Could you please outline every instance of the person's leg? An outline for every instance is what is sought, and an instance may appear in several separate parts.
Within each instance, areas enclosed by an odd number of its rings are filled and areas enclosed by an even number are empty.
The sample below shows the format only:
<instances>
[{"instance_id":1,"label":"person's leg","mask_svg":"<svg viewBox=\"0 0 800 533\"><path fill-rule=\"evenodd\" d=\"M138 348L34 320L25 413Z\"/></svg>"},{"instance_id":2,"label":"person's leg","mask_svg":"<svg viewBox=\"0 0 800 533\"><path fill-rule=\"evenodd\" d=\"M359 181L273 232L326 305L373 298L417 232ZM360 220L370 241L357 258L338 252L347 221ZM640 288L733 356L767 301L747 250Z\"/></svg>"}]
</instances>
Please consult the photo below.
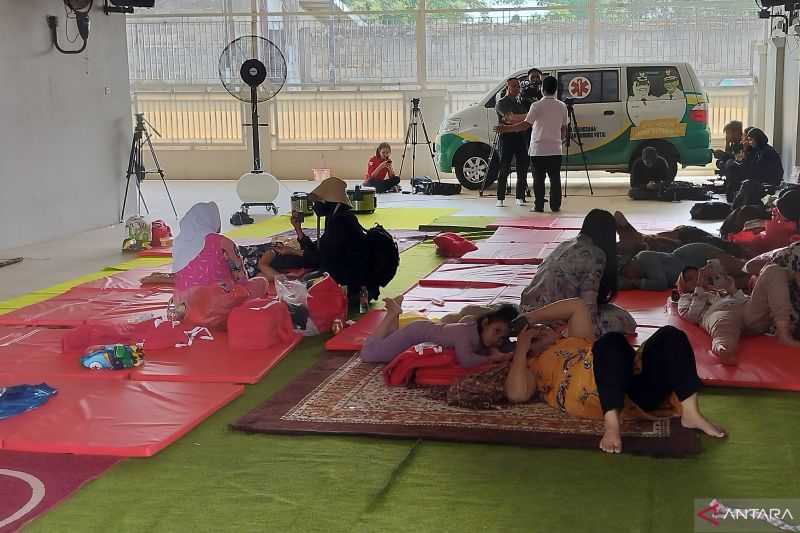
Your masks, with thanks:
<instances>
[{"instance_id":1,"label":"person's leg","mask_svg":"<svg viewBox=\"0 0 800 533\"><path fill-rule=\"evenodd\" d=\"M400 177L398 176L393 176L386 179L387 185L390 189L392 189L400 185Z\"/></svg>"},{"instance_id":2,"label":"person's leg","mask_svg":"<svg viewBox=\"0 0 800 533\"><path fill-rule=\"evenodd\" d=\"M413 322L402 329L398 329L398 323L399 317L402 312L401 305L401 299L395 300L387 299L387 314L376 329L364 342L360 355L363 361L373 363L384 363L390 361L399 354L410 347L430 340L430 327L439 327L426 320Z\"/></svg>"},{"instance_id":3,"label":"person's leg","mask_svg":"<svg viewBox=\"0 0 800 533\"><path fill-rule=\"evenodd\" d=\"M676 249L674 254L684 261L688 265L700 268L705 265L709 259L717 259L727 274L733 276L739 275L742 271L745 261L729 254L709 244L703 243L690 243Z\"/></svg>"},{"instance_id":4,"label":"person's leg","mask_svg":"<svg viewBox=\"0 0 800 533\"><path fill-rule=\"evenodd\" d=\"M551 211L556 212L560 210L562 198L560 169L561 169L562 156L558 155L554 156L548 156L547 171L549 177L550 189L550 207Z\"/></svg>"},{"instance_id":5,"label":"person's leg","mask_svg":"<svg viewBox=\"0 0 800 533\"><path fill-rule=\"evenodd\" d=\"M743 307L744 325L748 332L752 334L762 334L767 332L774 326L776 330L776 336L781 343L791 346L800 346L800 341L793 338L791 328L792 306L789 285L791 281L788 272L778 265L769 265L760 272L750 299Z\"/></svg>"},{"instance_id":6,"label":"person's leg","mask_svg":"<svg viewBox=\"0 0 800 533\"><path fill-rule=\"evenodd\" d=\"M264 253L258 261L258 272L266 279L273 282L278 273L271 265L277 254L273 249Z\"/></svg>"},{"instance_id":7,"label":"person's leg","mask_svg":"<svg viewBox=\"0 0 800 533\"><path fill-rule=\"evenodd\" d=\"M724 437L726 432L705 418L700 412L697 395L702 385L697 373L694 352L686 334L673 326L664 326L642 345L641 373L633 377L627 394L639 407L646 411L656 409L673 391L682 405L682 425L687 428L698 429L713 437Z\"/></svg>"},{"instance_id":8,"label":"person's leg","mask_svg":"<svg viewBox=\"0 0 800 533\"><path fill-rule=\"evenodd\" d=\"M706 332L710 335L712 343L711 352L718 357L723 364L732 365L737 363L736 357L740 338L743 332L743 313L739 305L731 300L730 304L705 314L700 324Z\"/></svg>"},{"instance_id":9,"label":"person's leg","mask_svg":"<svg viewBox=\"0 0 800 533\"><path fill-rule=\"evenodd\" d=\"M525 201L527 185L527 175L529 163L529 157L527 152L527 148L524 135L519 135L519 139L516 146L516 152L515 159L517 180L516 183L516 199Z\"/></svg>"},{"instance_id":10,"label":"person's leg","mask_svg":"<svg viewBox=\"0 0 800 533\"><path fill-rule=\"evenodd\" d=\"M544 207L545 191L545 183L546 169L544 165L543 157L535 156L531 158L531 160L533 167L533 177L534 206L537 211L542 211Z\"/></svg>"},{"instance_id":11,"label":"person's leg","mask_svg":"<svg viewBox=\"0 0 800 533\"><path fill-rule=\"evenodd\" d=\"M371 179L366 182L366 186L371 187L375 189L376 193L382 194L386 192L391 189L394 185L390 183L394 178L387 178L385 179Z\"/></svg>"},{"instance_id":12,"label":"person's leg","mask_svg":"<svg viewBox=\"0 0 800 533\"><path fill-rule=\"evenodd\" d=\"M592 346L593 370L605 423L604 434L599 445L604 452L611 453L620 453L622 449L619 414L624 408L625 393L630 387L633 371L635 352L624 335L620 333L607 333L600 337Z\"/></svg>"},{"instance_id":13,"label":"person's leg","mask_svg":"<svg viewBox=\"0 0 800 533\"><path fill-rule=\"evenodd\" d=\"M587 339L594 339L594 326L592 317L586 304L581 298L571 298L554 302L524 314L530 324L540 323L567 321L567 334L571 337L577 337Z\"/></svg>"},{"instance_id":14,"label":"person's leg","mask_svg":"<svg viewBox=\"0 0 800 533\"><path fill-rule=\"evenodd\" d=\"M502 135L500 139L501 152L500 163L498 174L497 197L498 201L502 201L505 199L507 179L510 171L511 163L515 154L511 140L508 135Z\"/></svg>"}]
</instances>

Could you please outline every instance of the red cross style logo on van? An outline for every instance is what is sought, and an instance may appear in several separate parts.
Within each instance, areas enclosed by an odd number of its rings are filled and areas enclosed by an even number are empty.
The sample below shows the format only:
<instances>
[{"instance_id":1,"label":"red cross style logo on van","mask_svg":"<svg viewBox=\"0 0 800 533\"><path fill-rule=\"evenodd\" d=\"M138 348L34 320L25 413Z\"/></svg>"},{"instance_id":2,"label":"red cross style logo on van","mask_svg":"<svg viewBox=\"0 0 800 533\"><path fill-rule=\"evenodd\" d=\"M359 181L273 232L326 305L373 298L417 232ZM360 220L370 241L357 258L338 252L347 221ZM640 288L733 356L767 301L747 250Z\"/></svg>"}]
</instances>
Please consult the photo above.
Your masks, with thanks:
<instances>
[{"instance_id":1,"label":"red cross style logo on van","mask_svg":"<svg viewBox=\"0 0 800 533\"><path fill-rule=\"evenodd\" d=\"M568 88L569 95L574 98L582 99L586 97L591 91L591 82L585 77L574 77L570 82Z\"/></svg>"}]
</instances>

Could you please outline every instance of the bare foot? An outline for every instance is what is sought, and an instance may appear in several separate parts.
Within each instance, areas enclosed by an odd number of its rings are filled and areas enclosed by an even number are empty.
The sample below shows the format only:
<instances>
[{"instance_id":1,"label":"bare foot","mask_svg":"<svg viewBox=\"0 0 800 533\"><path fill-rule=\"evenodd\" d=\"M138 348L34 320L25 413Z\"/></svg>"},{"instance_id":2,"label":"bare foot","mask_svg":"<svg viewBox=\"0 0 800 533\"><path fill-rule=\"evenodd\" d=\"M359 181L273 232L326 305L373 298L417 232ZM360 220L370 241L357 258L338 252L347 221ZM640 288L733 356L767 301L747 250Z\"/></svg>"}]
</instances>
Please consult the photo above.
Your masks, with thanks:
<instances>
[{"instance_id":1,"label":"bare foot","mask_svg":"<svg viewBox=\"0 0 800 533\"><path fill-rule=\"evenodd\" d=\"M622 452L622 444L618 414L614 411L609 411L604 415L605 425L605 432L599 444L600 449L606 453L611 453L618 454Z\"/></svg>"},{"instance_id":2,"label":"bare foot","mask_svg":"<svg viewBox=\"0 0 800 533\"><path fill-rule=\"evenodd\" d=\"M738 363L736 352L728 349L725 345L719 344L715 344L711 351L712 354L718 358L723 365L736 366Z\"/></svg>"},{"instance_id":3,"label":"bare foot","mask_svg":"<svg viewBox=\"0 0 800 533\"><path fill-rule=\"evenodd\" d=\"M386 298L384 299L386 311L391 315L398 316L402 314L402 307L403 297L399 296L395 298Z\"/></svg>"},{"instance_id":4,"label":"bare foot","mask_svg":"<svg viewBox=\"0 0 800 533\"><path fill-rule=\"evenodd\" d=\"M723 438L727 436L725 430L717 426L705 418L698 412L688 411L684 409L684 412L681 418L681 423L683 427L690 429L697 429L712 437L719 438Z\"/></svg>"}]
</instances>

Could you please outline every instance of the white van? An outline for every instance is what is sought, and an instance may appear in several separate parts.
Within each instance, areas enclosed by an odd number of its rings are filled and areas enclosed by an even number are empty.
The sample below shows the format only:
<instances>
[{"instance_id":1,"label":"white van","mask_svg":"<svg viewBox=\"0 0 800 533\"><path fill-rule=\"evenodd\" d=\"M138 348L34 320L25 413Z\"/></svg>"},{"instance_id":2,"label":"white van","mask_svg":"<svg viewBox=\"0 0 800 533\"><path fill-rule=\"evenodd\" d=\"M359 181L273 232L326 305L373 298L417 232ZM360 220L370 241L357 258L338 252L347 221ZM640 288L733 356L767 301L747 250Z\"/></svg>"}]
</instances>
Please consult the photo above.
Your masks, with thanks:
<instances>
[{"instance_id":1,"label":"white van","mask_svg":"<svg viewBox=\"0 0 800 533\"><path fill-rule=\"evenodd\" d=\"M627 172L646 146L653 146L668 160L673 176L677 173L678 166L704 166L712 160L708 122L707 98L691 66L686 63L632 63L628 64L540 68L543 74L555 76L559 82L559 99L571 98L589 169ZM505 79L475 104L446 118L440 127L436 145L438 168L444 172L455 172L461 184L468 189L478 189L485 178L494 135L493 128L499 123L494 103L505 94ZM583 160L574 141L564 164L568 168L583 168ZM527 70L519 70L508 77L520 78L523 88L527 86Z\"/></svg>"}]
</instances>

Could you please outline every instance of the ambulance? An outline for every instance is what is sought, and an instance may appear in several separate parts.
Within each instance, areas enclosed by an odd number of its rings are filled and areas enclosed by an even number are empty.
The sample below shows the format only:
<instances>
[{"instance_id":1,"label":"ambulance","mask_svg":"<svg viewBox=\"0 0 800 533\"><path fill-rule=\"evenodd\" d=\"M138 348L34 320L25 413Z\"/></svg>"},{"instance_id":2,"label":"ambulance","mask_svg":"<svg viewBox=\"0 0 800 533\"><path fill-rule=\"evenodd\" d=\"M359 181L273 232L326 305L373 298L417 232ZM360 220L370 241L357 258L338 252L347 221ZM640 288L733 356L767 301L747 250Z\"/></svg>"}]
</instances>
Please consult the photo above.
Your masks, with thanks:
<instances>
[{"instance_id":1,"label":"ambulance","mask_svg":"<svg viewBox=\"0 0 800 533\"><path fill-rule=\"evenodd\" d=\"M559 82L558 99L573 102L575 121L589 170L628 172L645 147L652 146L668 161L673 179L679 167L707 165L712 159L708 121L708 100L692 67L686 63L633 63L601 66L539 68L546 75L555 76ZM486 176L498 118L494 108L497 100L505 95L505 80L481 98L479 102L446 118L439 128L436 145L437 167L444 172L454 172L462 185L469 189L478 189ZM584 160L573 132L568 153L564 150L564 166L570 170L583 169ZM527 68L507 76L519 78L524 89L527 85Z\"/></svg>"}]
</instances>

